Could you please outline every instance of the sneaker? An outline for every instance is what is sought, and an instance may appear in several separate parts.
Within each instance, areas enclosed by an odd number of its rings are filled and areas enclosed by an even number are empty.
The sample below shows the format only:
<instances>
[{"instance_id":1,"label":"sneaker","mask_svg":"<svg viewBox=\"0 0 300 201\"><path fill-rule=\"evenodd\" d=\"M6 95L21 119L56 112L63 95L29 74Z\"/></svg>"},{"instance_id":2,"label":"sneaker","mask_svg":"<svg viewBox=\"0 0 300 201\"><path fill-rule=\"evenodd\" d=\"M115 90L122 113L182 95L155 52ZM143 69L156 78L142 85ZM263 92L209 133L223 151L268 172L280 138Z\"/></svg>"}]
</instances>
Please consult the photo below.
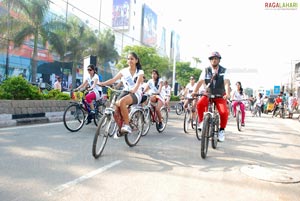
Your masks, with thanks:
<instances>
[{"instance_id":1,"label":"sneaker","mask_svg":"<svg viewBox=\"0 0 300 201\"><path fill-rule=\"evenodd\" d=\"M125 124L124 124L121 129L121 133L131 133L132 131L130 126Z\"/></svg>"},{"instance_id":2,"label":"sneaker","mask_svg":"<svg viewBox=\"0 0 300 201\"><path fill-rule=\"evenodd\" d=\"M163 128L163 126L162 122L159 122L158 126L159 130Z\"/></svg>"},{"instance_id":3,"label":"sneaker","mask_svg":"<svg viewBox=\"0 0 300 201\"><path fill-rule=\"evenodd\" d=\"M86 123L86 125L90 124L92 122L91 119L88 119Z\"/></svg>"},{"instance_id":4,"label":"sneaker","mask_svg":"<svg viewBox=\"0 0 300 201\"><path fill-rule=\"evenodd\" d=\"M244 127L245 127L245 123L241 123L241 126Z\"/></svg>"},{"instance_id":5,"label":"sneaker","mask_svg":"<svg viewBox=\"0 0 300 201\"><path fill-rule=\"evenodd\" d=\"M203 126L203 121L199 123L198 122L198 126L197 128L200 132L202 130Z\"/></svg>"},{"instance_id":6,"label":"sneaker","mask_svg":"<svg viewBox=\"0 0 300 201\"><path fill-rule=\"evenodd\" d=\"M219 133L218 137L218 141L223 142L225 139L225 131L224 130L220 130Z\"/></svg>"}]
</instances>

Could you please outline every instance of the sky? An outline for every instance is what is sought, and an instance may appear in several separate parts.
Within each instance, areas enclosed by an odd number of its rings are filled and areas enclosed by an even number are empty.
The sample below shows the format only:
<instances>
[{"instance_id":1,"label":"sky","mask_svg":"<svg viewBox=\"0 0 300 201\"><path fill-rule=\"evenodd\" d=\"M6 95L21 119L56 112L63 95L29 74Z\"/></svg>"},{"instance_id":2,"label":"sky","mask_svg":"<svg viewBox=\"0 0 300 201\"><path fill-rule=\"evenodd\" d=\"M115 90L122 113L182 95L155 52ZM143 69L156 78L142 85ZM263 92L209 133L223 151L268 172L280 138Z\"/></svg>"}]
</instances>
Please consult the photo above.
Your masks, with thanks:
<instances>
[{"instance_id":1,"label":"sky","mask_svg":"<svg viewBox=\"0 0 300 201\"><path fill-rule=\"evenodd\" d=\"M209 65L208 55L213 51L218 51L222 56L221 65L227 68L232 82L241 81L244 87L272 89L275 85L281 85L287 82L291 79L291 70L295 63L300 62L300 30L299 26L300 18L300 0L288 1L281 0L277 1L255 0L250 1L240 0L186 0L182 1L172 0L144 0L157 14L159 19L165 24L173 27L180 34L181 60L193 62L192 57L200 58L202 62L198 67L202 69ZM99 11L100 1L102 1L102 7L108 6L106 0L69 0L73 4L90 13ZM294 10L265 10L265 4L271 2L281 3L288 2L297 2L298 8ZM102 12L109 12L112 10L103 8Z\"/></svg>"},{"instance_id":2,"label":"sky","mask_svg":"<svg viewBox=\"0 0 300 201\"><path fill-rule=\"evenodd\" d=\"M267 89L272 88L276 85L280 85L290 80L292 65L300 61L300 30L299 26L300 18L300 0L291 2L298 2L298 9L294 10L266 10L265 5L266 1L259 0L247 1L242 0L238 1L234 0L211 0L207 1L201 0L191 0L179 1L165 0L158 3L157 9L160 9L167 22L174 22L174 26L179 28L181 39L181 57L186 58L197 57L201 59L200 68L204 68L209 65L208 56L211 51L219 51L222 56L221 65L229 69L230 75L232 82L241 81L244 87L263 87ZM280 3L285 1L274 1Z\"/></svg>"}]
</instances>

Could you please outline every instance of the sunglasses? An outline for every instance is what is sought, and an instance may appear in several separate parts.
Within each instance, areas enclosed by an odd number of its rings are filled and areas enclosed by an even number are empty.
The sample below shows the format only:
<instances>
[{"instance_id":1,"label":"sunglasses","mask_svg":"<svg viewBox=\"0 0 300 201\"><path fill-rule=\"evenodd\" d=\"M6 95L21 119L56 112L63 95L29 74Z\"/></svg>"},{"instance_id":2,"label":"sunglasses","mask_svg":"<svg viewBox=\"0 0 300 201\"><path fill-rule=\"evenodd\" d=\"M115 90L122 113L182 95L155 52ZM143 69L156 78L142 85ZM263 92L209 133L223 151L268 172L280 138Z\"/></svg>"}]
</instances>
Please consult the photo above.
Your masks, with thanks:
<instances>
[{"instance_id":1,"label":"sunglasses","mask_svg":"<svg viewBox=\"0 0 300 201\"><path fill-rule=\"evenodd\" d=\"M92 69L87 69L88 71L92 71Z\"/></svg>"}]
</instances>

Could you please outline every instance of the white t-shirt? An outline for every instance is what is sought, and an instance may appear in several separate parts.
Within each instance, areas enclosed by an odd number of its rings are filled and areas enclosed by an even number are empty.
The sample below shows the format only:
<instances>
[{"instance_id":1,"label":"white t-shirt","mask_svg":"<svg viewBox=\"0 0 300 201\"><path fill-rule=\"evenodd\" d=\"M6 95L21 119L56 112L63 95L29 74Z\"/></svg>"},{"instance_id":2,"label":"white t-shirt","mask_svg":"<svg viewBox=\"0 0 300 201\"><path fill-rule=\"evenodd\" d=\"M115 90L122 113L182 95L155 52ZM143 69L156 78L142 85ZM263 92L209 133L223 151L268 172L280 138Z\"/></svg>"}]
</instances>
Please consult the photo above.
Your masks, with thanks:
<instances>
[{"instance_id":1,"label":"white t-shirt","mask_svg":"<svg viewBox=\"0 0 300 201\"><path fill-rule=\"evenodd\" d=\"M170 97L171 95L171 87L169 85L165 86L167 85L163 85L162 88L161 93L164 98Z\"/></svg>"},{"instance_id":2,"label":"white t-shirt","mask_svg":"<svg viewBox=\"0 0 300 201\"><path fill-rule=\"evenodd\" d=\"M140 75L144 75L144 71L140 69L139 71L138 68L134 74L135 75L131 75L130 70L129 72L129 67L122 69L120 72L122 76L121 79L122 82L124 87L123 89L128 91L134 88L135 84L135 83ZM140 103L142 96L142 89L143 88L139 87L135 94L138 100L138 103Z\"/></svg>"},{"instance_id":3,"label":"white t-shirt","mask_svg":"<svg viewBox=\"0 0 300 201\"><path fill-rule=\"evenodd\" d=\"M191 95L194 90L196 86L195 82L193 86L192 87L191 83L188 83L186 86L187 93L186 96L188 98L192 98L192 96Z\"/></svg>"},{"instance_id":4,"label":"white t-shirt","mask_svg":"<svg viewBox=\"0 0 300 201\"><path fill-rule=\"evenodd\" d=\"M148 92L149 94L154 93L158 93L158 90L161 82L163 82L163 81L160 77L157 84L157 88L155 85L155 83L153 79L148 80L147 85L148 83L149 88L149 92Z\"/></svg>"},{"instance_id":5,"label":"white t-shirt","mask_svg":"<svg viewBox=\"0 0 300 201\"><path fill-rule=\"evenodd\" d=\"M241 95L238 91L234 91L233 94L233 100L239 101L243 99L244 99L244 95Z\"/></svg>"},{"instance_id":6,"label":"white t-shirt","mask_svg":"<svg viewBox=\"0 0 300 201\"><path fill-rule=\"evenodd\" d=\"M94 88L93 87L93 91L96 95L96 100L99 100L101 98L102 94L103 93L99 93L102 92L102 87L100 87L100 86L96 84ZM92 86L94 83L95 82L99 83L97 82L99 82L98 78L98 74L97 76L96 72L92 78L91 77L87 77L87 80L90 87L92 87Z\"/></svg>"}]
</instances>

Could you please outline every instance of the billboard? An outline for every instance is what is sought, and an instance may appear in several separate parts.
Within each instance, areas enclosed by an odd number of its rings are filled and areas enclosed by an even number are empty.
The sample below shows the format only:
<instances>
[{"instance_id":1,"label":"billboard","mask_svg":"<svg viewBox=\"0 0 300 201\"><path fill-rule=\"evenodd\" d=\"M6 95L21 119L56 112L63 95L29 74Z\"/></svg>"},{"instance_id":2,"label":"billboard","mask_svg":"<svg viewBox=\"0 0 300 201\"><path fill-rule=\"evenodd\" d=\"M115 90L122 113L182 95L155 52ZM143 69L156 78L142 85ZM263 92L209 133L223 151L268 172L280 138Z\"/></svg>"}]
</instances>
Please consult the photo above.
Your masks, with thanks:
<instances>
[{"instance_id":1,"label":"billboard","mask_svg":"<svg viewBox=\"0 0 300 201\"><path fill-rule=\"evenodd\" d=\"M144 45L152 46L153 47L157 45L157 14L150 9L146 4L143 5L142 16L142 35L141 33L142 38L141 40Z\"/></svg>"},{"instance_id":2,"label":"billboard","mask_svg":"<svg viewBox=\"0 0 300 201\"><path fill-rule=\"evenodd\" d=\"M113 4L112 21L112 27L115 29L121 30L125 30L129 29L130 9L130 5L129 0L113 0Z\"/></svg>"}]
</instances>

